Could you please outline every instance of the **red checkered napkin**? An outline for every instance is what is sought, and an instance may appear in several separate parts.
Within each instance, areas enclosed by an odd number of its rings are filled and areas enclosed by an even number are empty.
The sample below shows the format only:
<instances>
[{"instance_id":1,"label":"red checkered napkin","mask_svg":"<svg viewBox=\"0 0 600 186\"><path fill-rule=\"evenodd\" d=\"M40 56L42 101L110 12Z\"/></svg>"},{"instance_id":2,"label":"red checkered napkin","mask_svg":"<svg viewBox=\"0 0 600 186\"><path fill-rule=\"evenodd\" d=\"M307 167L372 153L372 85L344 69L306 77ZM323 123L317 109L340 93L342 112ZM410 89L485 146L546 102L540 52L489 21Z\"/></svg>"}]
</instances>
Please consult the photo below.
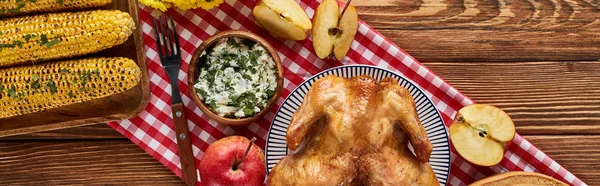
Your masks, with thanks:
<instances>
[{"instance_id":1,"label":"red checkered napkin","mask_svg":"<svg viewBox=\"0 0 600 186\"><path fill-rule=\"evenodd\" d=\"M242 135L248 137L257 137L256 145L265 147L268 130L277 109L294 88L312 75L332 67L350 64L368 64L383 67L400 73L419 85L432 100L442 115L446 125L450 124L459 109L473 102L426 68L404 51L363 22L359 26L357 35L346 58L340 61L328 60L324 61L319 59L314 52L310 39L299 41L284 40L273 37L255 23L251 12L255 2L251 0L227 0L223 5L209 11L200 10L182 11L170 10L165 13L172 16L176 22L182 46L182 69L179 73L179 85L188 120L189 128L192 134L193 152L197 158L196 166L209 144L216 140L229 135ZM234 128L219 124L202 113L189 96L186 74L192 54L202 41L212 35L224 30L247 30L262 36L276 48L284 66L285 74L284 88L276 106L262 119L245 127ZM170 106L171 89L167 75L161 66L156 50L155 38L152 29L152 19L163 13L140 4L140 14L148 66L148 72L150 80L150 102L146 109L132 119L109 123L113 127L163 164L181 178L181 169ZM476 180L499 172L512 171L533 171L545 174L574 185L587 185L519 135L516 135L513 141L507 144L508 150L500 164L492 167L482 167L469 164L456 154L452 147L450 173L448 179L449 185L462 185L469 184ZM314 0L302 0L300 4L311 18L320 2Z\"/></svg>"}]
</instances>

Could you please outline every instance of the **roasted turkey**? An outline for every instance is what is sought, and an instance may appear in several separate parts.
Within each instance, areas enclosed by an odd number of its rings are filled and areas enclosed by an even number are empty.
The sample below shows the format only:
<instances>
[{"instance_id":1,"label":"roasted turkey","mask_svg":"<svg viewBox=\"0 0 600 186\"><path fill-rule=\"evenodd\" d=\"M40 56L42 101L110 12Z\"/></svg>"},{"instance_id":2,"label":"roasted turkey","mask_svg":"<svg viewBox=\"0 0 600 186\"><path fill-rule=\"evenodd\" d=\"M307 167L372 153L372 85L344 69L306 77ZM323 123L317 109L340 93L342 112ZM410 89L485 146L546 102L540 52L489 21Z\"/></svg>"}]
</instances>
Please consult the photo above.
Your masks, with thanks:
<instances>
[{"instance_id":1,"label":"roasted turkey","mask_svg":"<svg viewBox=\"0 0 600 186\"><path fill-rule=\"evenodd\" d=\"M304 101L292 117L287 133L287 139L288 147L293 150L300 149L297 153L286 156L272 169L267 183L274 186L303 185L392 185L396 186L405 185L425 186L430 185L439 185L431 166L427 163L432 150L432 146L418 117L414 100L406 89L398 85L397 79L387 78L378 83L372 77L362 76L348 79L335 76L326 76L316 81L305 97ZM407 147L409 141L413 145L416 157Z\"/></svg>"}]
</instances>

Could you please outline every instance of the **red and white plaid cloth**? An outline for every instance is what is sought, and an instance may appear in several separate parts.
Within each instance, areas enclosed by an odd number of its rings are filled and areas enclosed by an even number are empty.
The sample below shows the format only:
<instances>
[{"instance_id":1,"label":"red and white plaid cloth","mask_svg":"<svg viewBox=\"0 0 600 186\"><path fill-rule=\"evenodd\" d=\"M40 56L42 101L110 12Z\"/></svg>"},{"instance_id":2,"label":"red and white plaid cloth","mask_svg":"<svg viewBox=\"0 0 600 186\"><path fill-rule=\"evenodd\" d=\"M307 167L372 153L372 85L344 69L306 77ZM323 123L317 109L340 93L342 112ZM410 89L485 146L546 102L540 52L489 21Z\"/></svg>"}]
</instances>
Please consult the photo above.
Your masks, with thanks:
<instances>
[{"instance_id":1,"label":"red and white plaid cloth","mask_svg":"<svg viewBox=\"0 0 600 186\"><path fill-rule=\"evenodd\" d=\"M209 145L220 138L231 135L240 135L248 137L257 137L256 145L264 149L269 127L277 109L294 88L312 75L332 67L350 64L368 64L382 67L399 72L419 85L433 101L441 113L446 125L450 125L460 107L474 103L393 43L363 22L360 22L357 35L346 58L340 61L330 60L321 60L314 54L311 39L300 41L282 40L271 35L257 25L251 12L255 2L251 0L228 0L217 8L207 11L201 9L188 11L170 10L165 14L172 15L177 24L177 30L181 38L183 64L179 73L179 85L186 111L189 128L192 134L193 152L197 158L196 167L198 167L200 159ZM195 49L208 37L224 30L246 30L260 35L278 50L285 72L284 88L276 106L262 119L245 127L228 127L208 118L195 104L190 98L186 76L190 60ZM180 163L171 113L171 89L167 75L161 66L156 50L154 33L152 29L153 19L163 13L140 4L140 15L147 59L151 93L149 105L137 117L109 124L175 173L181 177ZM499 165L491 167L483 167L470 164L461 158L452 147L450 173L448 179L448 185L465 185L487 176L506 171L533 171L542 173L576 186L587 185L530 143L517 134L512 142L507 143L508 149ZM315 0L301 0L300 4L306 11L312 18L319 3Z\"/></svg>"}]
</instances>

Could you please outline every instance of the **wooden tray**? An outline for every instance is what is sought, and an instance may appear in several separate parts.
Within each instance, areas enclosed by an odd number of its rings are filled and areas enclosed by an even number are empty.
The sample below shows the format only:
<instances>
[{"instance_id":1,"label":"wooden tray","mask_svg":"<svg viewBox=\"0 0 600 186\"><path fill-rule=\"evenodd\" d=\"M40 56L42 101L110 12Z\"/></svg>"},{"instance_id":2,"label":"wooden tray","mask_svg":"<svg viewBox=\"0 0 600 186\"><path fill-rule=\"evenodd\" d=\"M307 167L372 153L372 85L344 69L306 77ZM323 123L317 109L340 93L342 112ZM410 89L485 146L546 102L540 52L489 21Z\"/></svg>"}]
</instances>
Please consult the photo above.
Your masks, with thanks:
<instances>
[{"instance_id":1,"label":"wooden tray","mask_svg":"<svg viewBox=\"0 0 600 186\"><path fill-rule=\"evenodd\" d=\"M132 35L125 43L86 57L102 56L109 57L127 57L136 61L142 72L142 77L140 83L132 89L120 94L113 95L105 98L59 108L51 109L46 111L8 118L4 119L0 119L0 137L37 132L68 128L130 118L135 116L145 108L148 102L149 96L149 82L148 78L144 52L144 47L141 36L142 34L139 18L138 9L136 0L113 0L113 3L102 9L116 9L130 13L136 24L137 28Z\"/></svg>"}]
</instances>

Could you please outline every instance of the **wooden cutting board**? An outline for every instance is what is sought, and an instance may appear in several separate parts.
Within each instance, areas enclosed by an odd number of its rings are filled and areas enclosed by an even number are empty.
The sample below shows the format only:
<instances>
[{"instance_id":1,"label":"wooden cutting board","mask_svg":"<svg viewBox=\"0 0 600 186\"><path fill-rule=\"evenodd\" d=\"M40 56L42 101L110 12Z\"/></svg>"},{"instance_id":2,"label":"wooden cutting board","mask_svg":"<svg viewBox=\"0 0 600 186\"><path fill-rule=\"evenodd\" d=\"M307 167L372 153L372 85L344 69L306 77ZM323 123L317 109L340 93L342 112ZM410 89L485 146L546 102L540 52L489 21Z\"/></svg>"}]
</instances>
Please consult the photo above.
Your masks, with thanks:
<instances>
[{"instance_id":1,"label":"wooden cutting board","mask_svg":"<svg viewBox=\"0 0 600 186\"><path fill-rule=\"evenodd\" d=\"M37 132L68 128L130 118L135 116L145 108L149 99L149 83L142 40L141 26L139 23L139 17L137 3L135 0L113 0L113 3L102 8L103 9L117 9L125 12L129 12L136 24L137 28L132 35L125 43L103 51L84 57L127 57L134 60L142 70L142 77L140 83L128 91L101 99L94 100L59 108L51 109L41 112L35 113L4 119L0 119L0 137Z\"/></svg>"}]
</instances>

